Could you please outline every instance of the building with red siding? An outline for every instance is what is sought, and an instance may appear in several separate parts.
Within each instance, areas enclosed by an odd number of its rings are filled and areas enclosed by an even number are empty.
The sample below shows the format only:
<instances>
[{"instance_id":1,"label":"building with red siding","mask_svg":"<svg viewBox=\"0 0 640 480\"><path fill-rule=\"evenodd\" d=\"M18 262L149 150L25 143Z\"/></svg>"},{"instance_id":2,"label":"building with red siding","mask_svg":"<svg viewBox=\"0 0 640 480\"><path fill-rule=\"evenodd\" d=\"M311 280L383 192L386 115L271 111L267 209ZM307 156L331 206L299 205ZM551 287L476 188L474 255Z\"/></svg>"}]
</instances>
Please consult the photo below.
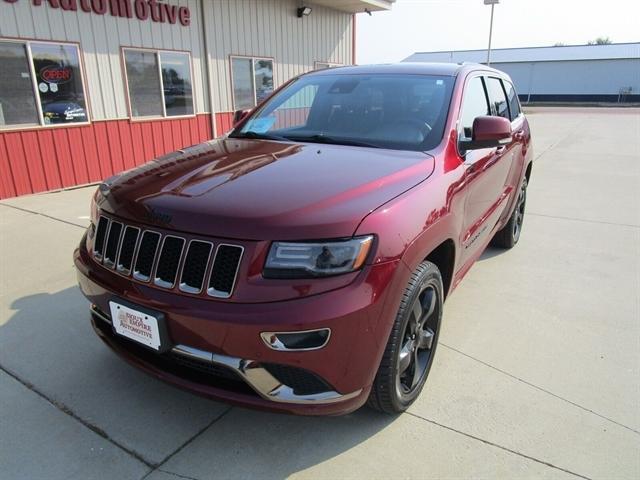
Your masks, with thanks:
<instances>
[{"instance_id":1,"label":"building with red siding","mask_svg":"<svg viewBox=\"0 0 640 480\"><path fill-rule=\"evenodd\" d=\"M315 0L307 3L294 0L0 0L0 189L0 199L97 182L116 173L140 165L160 155L222 135L231 128L232 111L252 108L287 79L313 69L355 63L355 13L388 9L395 0Z\"/></svg>"}]
</instances>

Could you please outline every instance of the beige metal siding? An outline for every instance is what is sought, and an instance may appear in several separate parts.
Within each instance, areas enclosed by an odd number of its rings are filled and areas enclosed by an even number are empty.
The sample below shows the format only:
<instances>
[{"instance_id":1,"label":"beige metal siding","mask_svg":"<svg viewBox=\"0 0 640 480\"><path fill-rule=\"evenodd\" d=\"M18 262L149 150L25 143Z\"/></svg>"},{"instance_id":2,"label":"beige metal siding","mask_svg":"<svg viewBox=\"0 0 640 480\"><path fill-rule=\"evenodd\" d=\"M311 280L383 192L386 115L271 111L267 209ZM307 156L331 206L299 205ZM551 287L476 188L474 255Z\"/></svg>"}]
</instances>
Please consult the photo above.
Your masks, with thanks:
<instances>
[{"instance_id":1,"label":"beige metal siding","mask_svg":"<svg viewBox=\"0 0 640 480\"><path fill-rule=\"evenodd\" d=\"M352 64L352 15L347 13L312 4L313 10L310 16L297 19L296 12L299 2L292 0L205 0L205 20L211 65L214 108L216 112L228 112L233 110L229 55L235 55L274 58L274 82L276 87L295 76L313 69L315 61L343 64Z\"/></svg>"},{"instance_id":2,"label":"beige metal siding","mask_svg":"<svg viewBox=\"0 0 640 480\"><path fill-rule=\"evenodd\" d=\"M87 92L93 120L128 118L120 48L124 46L190 51L192 56L193 81L196 113L210 112L208 93L206 89L204 46L201 22L201 2L197 0L171 0L166 3L190 7L191 23L187 28L179 24L155 23L149 19L145 21L116 17L109 14L101 15L80 11L65 11L60 8L51 8L47 1L38 6L32 6L32 2L27 0L14 3L0 2L0 37L16 37L30 39L79 42L84 64Z\"/></svg>"}]
</instances>

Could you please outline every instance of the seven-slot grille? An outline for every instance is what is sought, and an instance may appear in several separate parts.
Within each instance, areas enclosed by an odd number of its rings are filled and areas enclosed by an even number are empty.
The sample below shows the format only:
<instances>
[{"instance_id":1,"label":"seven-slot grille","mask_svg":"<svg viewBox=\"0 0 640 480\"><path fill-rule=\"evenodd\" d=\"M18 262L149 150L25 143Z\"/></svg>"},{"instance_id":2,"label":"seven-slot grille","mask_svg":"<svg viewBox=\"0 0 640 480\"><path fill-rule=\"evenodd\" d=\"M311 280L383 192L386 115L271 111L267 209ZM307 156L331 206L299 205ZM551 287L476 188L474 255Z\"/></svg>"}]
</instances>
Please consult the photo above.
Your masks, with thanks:
<instances>
[{"instance_id":1,"label":"seven-slot grille","mask_svg":"<svg viewBox=\"0 0 640 480\"><path fill-rule=\"evenodd\" d=\"M220 298L229 298L233 291L244 247L220 243L216 246L210 242L193 239L188 242L182 237L168 234L164 235L152 230L144 230L101 216L99 220L95 236L93 253L95 258L109 268L116 269L121 275L130 276L141 282L152 282L157 286L171 290L178 284L181 291L192 294L200 294L205 288L209 296ZM210 276L206 280L207 271Z\"/></svg>"}]
</instances>

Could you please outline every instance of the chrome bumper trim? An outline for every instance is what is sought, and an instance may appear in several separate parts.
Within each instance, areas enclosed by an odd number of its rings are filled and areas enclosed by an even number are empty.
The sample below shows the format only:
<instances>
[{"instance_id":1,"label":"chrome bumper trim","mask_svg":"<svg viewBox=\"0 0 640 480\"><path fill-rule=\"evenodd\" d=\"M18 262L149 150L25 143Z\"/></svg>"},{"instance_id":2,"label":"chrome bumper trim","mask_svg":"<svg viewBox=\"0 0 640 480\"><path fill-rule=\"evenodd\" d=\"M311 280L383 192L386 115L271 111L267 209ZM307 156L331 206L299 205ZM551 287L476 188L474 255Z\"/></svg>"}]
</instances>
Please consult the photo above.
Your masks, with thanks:
<instances>
[{"instance_id":1,"label":"chrome bumper trim","mask_svg":"<svg viewBox=\"0 0 640 480\"><path fill-rule=\"evenodd\" d=\"M232 370L263 398L267 400L280 403L321 405L334 403L351 399L359 395L362 389L346 394L341 394L335 391L329 391L308 395L296 395L292 388L282 383L273 376L256 361L216 354L184 345L177 345L172 348L172 353L192 360L204 363L210 363L226 367ZM94 305L91 305L91 313L107 323L112 324L110 317L106 315Z\"/></svg>"},{"instance_id":2,"label":"chrome bumper trim","mask_svg":"<svg viewBox=\"0 0 640 480\"><path fill-rule=\"evenodd\" d=\"M221 355L196 349L182 345L177 345L172 349L172 353L205 363L209 362L218 365L226 367L232 370L237 374L264 399L280 403L307 404L329 404L352 399L361 393L362 389L344 395L334 391L329 391L308 395L296 395L292 388L282 383L274 377L256 361Z\"/></svg>"},{"instance_id":3,"label":"chrome bumper trim","mask_svg":"<svg viewBox=\"0 0 640 480\"><path fill-rule=\"evenodd\" d=\"M110 317L106 315L94 305L91 305L90 312L94 315L103 321L109 324L113 324Z\"/></svg>"},{"instance_id":4,"label":"chrome bumper trim","mask_svg":"<svg viewBox=\"0 0 640 480\"><path fill-rule=\"evenodd\" d=\"M272 332L263 332L260 334L263 341L270 349L278 351L309 351L318 350L324 348L329 341L331 334L331 328L321 328L319 329ZM322 343L312 347L304 348L295 348L287 347L279 337L293 334L318 333L321 332L327 332L327 336Z\"/></svg>"}]
</instances>

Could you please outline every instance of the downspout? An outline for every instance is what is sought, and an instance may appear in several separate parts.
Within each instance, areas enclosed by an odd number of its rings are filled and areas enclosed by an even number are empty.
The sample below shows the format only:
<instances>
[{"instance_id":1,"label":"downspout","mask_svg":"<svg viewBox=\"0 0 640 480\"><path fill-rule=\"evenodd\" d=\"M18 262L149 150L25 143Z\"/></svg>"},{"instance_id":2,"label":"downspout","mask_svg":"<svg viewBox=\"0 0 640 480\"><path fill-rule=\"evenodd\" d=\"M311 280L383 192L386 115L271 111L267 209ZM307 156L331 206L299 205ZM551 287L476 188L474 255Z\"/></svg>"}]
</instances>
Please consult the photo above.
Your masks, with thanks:
<instances>
[{"instance_id":1,"label":"downspout","mask_svg":"<svg viewBox=\"0 0 640 480\"><path fill-rule=\"evenodd\" d=\"M210 119L213 136L213 138L217 138L216 115L214 105L210 58L208 41L207 38L207 29L205 19L205 0L200 2L201 19L205 58L206 78L210 109Z\"/></svg>"},{"instance_id":2,"label":"downspout","mask_svg":"<svg viewBox=\"0 0 640 480\"><path fill-rule=\"evenodd\" d=\"M354 12L352 15L352 65L356 65L356 15Z\"/></svg>"}]
</instances>

